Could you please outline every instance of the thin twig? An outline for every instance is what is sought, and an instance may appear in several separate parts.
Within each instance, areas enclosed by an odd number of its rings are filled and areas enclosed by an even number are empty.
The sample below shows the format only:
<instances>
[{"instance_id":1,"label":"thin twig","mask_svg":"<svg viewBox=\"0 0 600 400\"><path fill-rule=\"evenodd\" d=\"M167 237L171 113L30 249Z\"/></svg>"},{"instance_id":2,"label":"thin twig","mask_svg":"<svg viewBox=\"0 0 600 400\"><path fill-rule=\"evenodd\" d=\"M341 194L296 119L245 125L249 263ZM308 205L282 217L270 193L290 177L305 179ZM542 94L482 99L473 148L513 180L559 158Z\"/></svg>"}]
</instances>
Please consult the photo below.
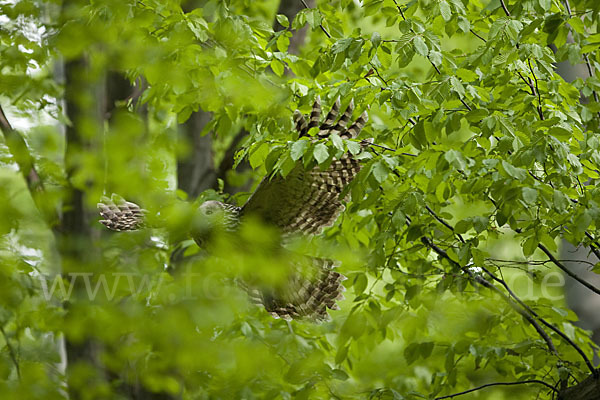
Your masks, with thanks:
<instances>
[{"instance_id":1,"label":"thin twig","mask_svg":"<svg viewBox=\"0 0 600 400\"><path fill-rule=\"evenodd\" d=\"M554 264L562 270L568 275L575 280L580 283L593 292L600 295L600 289L597 288L578 276L574 273L568 269L557 259L554 256L544 245L538 243L538 248L542 250Z\"/></svg>"},{"instance_id":2,"label":"thin twig","mask_svg":"<svg viewBox=\"0 0 600 400\"><path fill-rule=\"evenodd\" d=\"M525 380L527 381L507 382L500 382L485 384L475 388L460 392L450 395L439 397L437 397L433 400L440 400L452 398L466 394L483 389L488 387L497 386L508 386L526 384L534 383L543 385L550 389L556 393L558 393L557 389L551 385L543 381L539 380Z\"/></svg>"},{"instance_id":3,"label":"thin twig","mask_svg":"<svg viewBox=\"0 0 600 400\"><path fill-rule=\"evenodd\" d=\"M536 330L546 342L550 350L556 354L556 350L552 342L546 333L533 317L534 316L541 322L556 333L562 338L578 352L591 372L594 377L598 377L600 373L598 369L594 368L584 351L565 334L553 325L541 318L538 314L519 299L510 289L503 280L500 280L484 268L481 268L492 277L502 283L503 285L515 300L500 291L496 286L479 276L474 276L472 272L463 267L448 256L447 252L437 246L428 237L422 237L421 240L425 245L444 258L471 276L478 283L496 292L504 298L511 307L526 319Z\"/></svg>"},{"instance_id":4,"label":"thin twig","mask_svg":"<svg viewBox=\"0 0 600 400\"><path fill-rule=\"evenodd\" d=\"M511 15L503 0L500 0L501 5L504 11L507 16L511 16Z\"/></svg>"},{"instance_id":5,"label":"thin twig","mask_svg":"<svg viewBox=\"0 0 600 400\"><path fill-rule=\"evenodd\" d=\"M537 318L544 323L537 313L528 306L519 298L516 295L510 288L504 280L497 277L484 267L481 267L484 272L488 275L494 280L500 283L507 291L512 298L525 310L529 313L529 315ZM552 340L538 323L535 320L532 324L538 332L546 342L548 347L551 352L558 356L558 353L554 345Z\"/></svg>"},{"instance_id":6,"label":"thin twig","mask_svg":"<svg viewBox=\"0 0 600 400\"><path fill-rule=\"evenodd\" d=\"M0 326L0 331L2 334L6 343L9 353L9 355L15 367L18 379L20 380L21 379L20 368L19 364L17 360L15 351L10 343L3 326Z\"/></svg>"},{"instance_id":7,"label":"thin twig","mask_svg":"<svg viewBox=\"0 0 600 400\"><path fill-rule=\"evenodd\" d=\"M402 18L402 19L406 21L406 18L401 8L397 2L398 1L394 0L393 1L397 8ZM427 58L430 63L438 74L441 75L441 72L437 66L433 63L429 56L427 56ZM459 99L463 105L467 108L467 110L471 111L472 109L463 99L459 97ZM416 34L412 28L409 28L411 32Z\"/></svg>"},{"instance_id":8,"label":"thin twig","mask_svg":"<svg viewBox=\"0 0 600 400\"><path fill-rule=\"evenodd\" d=\"M377 68L374 66L372 62L369 63L369 64L374 71L378 78L382 80L387 87L388 83L387 80L384 79L380 74Z\"/></svg>"},{"instance_id":9,"label":"thin twig","mask_svg":"<svg viewBox=\"0 0 600 400\"><path fill-rule=\"evenodd\" d=\"M536 92L538 97L538 106L537 108L540 119L540 120L544 120L544 117L542 109L542 103L541 96L538 85L538 81L532 66L531 61L528 57L528 63L529 67L534 79L535 83Z\"/></svg>"},{"instance_id":10,"label":"thin twig","mask_svg":"<svg viewBox=\"0 0 600 400\"><path fill-rule=\"evenodd\" d=\"M463 99L459 97L460 102L469 110L467 111L471 111L472 109Z\"/></svg>"},{"instance_id":11,"label":"thin twig","mask_svg":"<svg viewBox=\"0 0 600 400\"><path fill-rule=\"evenodd\" d=\"M485 39L474 31L473 29L470 29L470 32L485 43L487 43L486 39Z\"/></svg>"},{"instance_id":12,"label":"thin twig","mask_svg":"<svg viewBox=\"0 0 600 400\"><path fill-rule=\"evenodd\" d=\"M403 20L407 20L406 19L403 12L401 8L397 2L398 1L394 0L393 1L397 8L403 19Z\"/></svg>"},{"instance_id":13,"label":"thin twig","mask_svg":"<svg viewBox=\"0 0 600 400\"><path fill-rule=\"evenodd\" d=\"M365 144L365 145L377 147L388 151L396 152L396 149L394 149L381 145L373 143L368 142L364 140L360 142L362 143L360 144ZM410 154L408 155L415 156L417 155Z\"/></svg>"},{"instance_id":14,"label":"thin twig","mask_svg":"<svg viewBox=\"0 0 600 400\"><path fill-rule=\"evenodd\" d=\"M465 243L465 241L461 235L454 232L454 228L448 223L440 217L427 205L426 204L426 209L436 220L449 229L457 236L462 243Z\"/></svg>"},{"instance_id":15,"label":"thin twig","mask_svg":"<svg viewBox=\"0 0 600 400\"><path fill-rule=\"evenodd\" d=\"M534 86L527 80L524 78L522 74L518 71L517 72L518 75L524 83L530 88L531 92L531 93L534 97L536 95Z\"/></svg>"},{"instance_id":16,"label":"thin twig","mask_svg":"<svg viewBox=\"0 0 600 400\"><path fill-rule=\"evenodd\" d=\"M586 235L592 242L590 245L590 247L591 251L595 254L598 259L600 259L600 246L596 241L594 238L590 233L586 231L585 233Z\"/></svg>"},{"instance_id":17,"label":"thin twig","mask_svg":"<svg viewBox=\"0 0 600 400\"><path fill-rule=\"evenodd\" d=\"M319 24L319 25L321 29L330 40L332 37L327 30L326 30L322 24ZM310 8L305 1L306 0L301 0L302 3L306 9L310 9Z\"/></svg>"}]
</instances>

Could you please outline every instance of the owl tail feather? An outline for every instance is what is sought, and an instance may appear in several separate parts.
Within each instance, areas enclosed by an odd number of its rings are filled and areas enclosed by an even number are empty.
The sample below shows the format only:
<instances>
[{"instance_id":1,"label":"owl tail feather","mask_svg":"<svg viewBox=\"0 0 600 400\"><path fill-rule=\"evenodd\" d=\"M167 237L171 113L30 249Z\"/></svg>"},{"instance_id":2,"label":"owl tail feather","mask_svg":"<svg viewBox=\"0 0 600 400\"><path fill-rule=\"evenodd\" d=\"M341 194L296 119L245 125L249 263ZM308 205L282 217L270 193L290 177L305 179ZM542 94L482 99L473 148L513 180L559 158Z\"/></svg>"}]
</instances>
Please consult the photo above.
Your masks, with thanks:
<instances>
[{"instance_id":1,"label":"owl tail feather","mask_svg":"<svg viewBox=\"0 0 600 400\"><path fill-rule=\"evenodd\" d=\"M144 224L144 218L147 211L141 208L136 204L125 200L113 194L112 198L104 197L100 200L103 200L97 204L102 219L98 221L108 228L115 231L127 231L136 230L142 228Z\"/></svg>"},{"instance_id":2,"label":"owl tail feather","mask_svg":"<svg viewBox=\"0 0 600 400\"><path fill-rule=\"evenodd\" d=\"M313 271L309 275L297 273L292 274L284 289L275 291L256 289L243 284L240 285L248 292L251 302L258 305L263 305L267 312L277 319L291 320L296 319L306 319L318 322L331 320L327 310L338 310L339 306L335 302L344 299L345 288L341 283L348 278L334 270L334 261L327 259L311 257L309 258Z\"/></svg>"}]
</instances>

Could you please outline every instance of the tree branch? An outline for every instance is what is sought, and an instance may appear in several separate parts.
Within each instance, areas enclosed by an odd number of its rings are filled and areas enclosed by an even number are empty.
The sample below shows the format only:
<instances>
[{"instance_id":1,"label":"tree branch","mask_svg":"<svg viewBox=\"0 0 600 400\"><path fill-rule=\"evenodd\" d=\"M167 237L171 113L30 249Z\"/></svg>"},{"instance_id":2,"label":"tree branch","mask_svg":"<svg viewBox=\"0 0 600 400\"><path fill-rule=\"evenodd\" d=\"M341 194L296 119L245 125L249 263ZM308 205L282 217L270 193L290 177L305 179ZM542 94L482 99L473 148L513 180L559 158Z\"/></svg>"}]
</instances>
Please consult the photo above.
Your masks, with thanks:
<instances>
[{"instance_id":1,"label":"tree branch","mask_svg":"<svg viewBox=\"0 0 600 400\"><path fill-rule=\"evenodd\" d=\"M500 0L501 5L504 11L507 16L511 16L511 15L505 3L504 4L504 0Z\"/></svg>"},{"instance_id":2,"label":"tree branch","mask_svg":"<svg viewBox=\"0 0 600 400\"><path fill-rule=\"evenodd\" d=\"M597 288L581 278L571 271L566 268L559 260L555 258L552 254L546 247L541 244L538 244L538 248L542 250L549 258L553 263L568 275L575 280L593 292L600 295L600 289Z\"/></svg>"},{"instance_id":3,"label":"tree branch","mask_svg":"<svg viewBox=\"0 0 600 400\"><path fill-rule=\"evenodd\" d=\"M425 206L427 210L436 220L449 229L457 236L462 243L465 243L465 241L461 235L454 232L454 228L440 217L427 205Z\"/></svg>"},{"instance_id":4,"label":"tree branch","mask_svg":"<svg viewBox=\"0 0 600 400\"><path fill-rule=\"evenodd\" d=\"M496 277L483 267L481 268L496 281L502 284L509 293L519 304L524 309L531 315L535 317L543 324L549 328L557 334L578 352L591 372L594 377L598 377L600 372L599 370L595 368L583 350L576 344L565 334L559 329L539 316L537 313L516 296L504 281ZM560 263L547 249L540 244L543 251L545 250L551 259L555 264ZM482 280L486 282L488 281Z\"/></svg>"},{"instance_id":5,"label":"tree branch","mask_svg":"<svg viewBox=\"0 0 600 400\"><path fill-rule=\"evenodd\" d=\"M540 93L538 85L538 81L531 64L531 61L528 57L528 63L529 67L534 79L536 91L535 89L536 94L537 92L538 100L538 105L537 109L540 119L540 120L544 120L544 117L542 109L542 102Z\"/></svg>"},{"instance_id":6,"label":"tree branch","mask_svg":"<svg viewBox=\"0 0 600 400\"><path fill-rule=\"evenodd\" d=\"M462 267L448 256L446 252L433 243L429 238L423 237L420 239L424 244L439 255L458 267L470 276L476 282L487 288L496 292L518 313L522 316L531 324L541 337L545 340L550 351L556 354L556 349L551 339L535 319L525 309L521 308L508 296L501 291L491 283L479 276L475 276L472 272L467 269Z\"/></svg>"},{"instance_id":7,"label":"tree branch","mask_svg":"<svg viewBox=\"0 0 600 400\"><path fill-rule=\"evenodd\" d=\"M507 382L500 382L485 384L472 389L450 395L439 397L437 397L433 400L440 400L452 398L474 392L488 387L497 386L509 386L534 383L539 384L545 386L554 392L559 393L557 389L551 385L543 381L539 380L525 380L527 381Z\"/></svg>"},{"instance_id":8,"label":"tree branch","mask_svg":"<svg viewBox=\"0 0 600 400\"><path fill-rule=\"evenodd\" d=\"M332 37L329 33L324 27L322 24L319 24L319 25L321 29L330 40ZM306 0L301 0L302 3L306 9L308 9L310 8L305 1Z\"/></svg>"},{"instance_id":9,"label":"tree branch","mask_svg":"<svg viewBox=\"0 0 600 400\"><path fill-rule=\"evenodd\" d=\"M18 363L14 349L10 343L7 335L5 331L3 326L0 326L0 331L6 343L6 345L8 349L9 355L15 367L18 379L20 380L21 379L20 368L19 363Z\"/></svg>"},{"instance_id":10,"label":"tree branch","mask_svg":"<svg viewBox=\"0 0 600 400\"><path fill-rule=\"evenodd\" d=\"M485 43L487 43L486 39L485 39L474 31L473 29L470 29L470 32L479 39Z\"/></svg>"},{"instance_id":11,"label":"tree branch","mask_svg":"<svg viewBox=\"0 0 600 400\"><path fill-rule=\"evenodd\" d=\"M591 251L595 254L598 259L600 259L600 249L599 251L600 246L596 241L592 235L588 232L587 231L585 232L586 236L593 242L590 245L590 247Z\"/></svg>"},{"instance_id":12,"label":"tree branch","mask_svg":"<svg viewBox=\"0 0 600 400\"><path fill-rule=\"evenodd\" d=\"M513 309L527 319L546 342L550 351L557 355L556 348L548 335L533 317L537 318L541 322L561 337L579 353L594 377L599 376L599 370L595 369L583 350L576 344L565 334L553 325L542 318L533 310L517 297L503 280L496 277L489 271L482 267L485 272L496 281L502 284L509 293L510 297L503 293L491 283L487 281L479 276L475 276L471 271L466 268L462 267L448 256L447 252L437 246L428 237L422 237L421 240L425 245L433 250L439 255L448 260L454 265L458 266L463 272L467 273L478 283L490 289L495 291L505 299ZM557 265L561 263L549 252L547 253L553 262Z\"/></svg>"},{"instance_id":13,"label":"tree branch","mask_svg":"<svg viewBox=\"0 0 600 400\"><path fill-rule=\"evenodd\" d=\"M497 277L484 267L481 267L483 271L487 274L494 280L500 283L507 291L512 298L525 310L529 313L526 318L533 316L542 321L538 314L517 297L515 293L511 290L504 280ZM548 347L550 351L556 355L559 355L554 345L552 340L538 323L534 320L532 321L528 319L528 320L534 327L546 342ZM545 320L545 324L549 324Z\"/></svg>"},{"instance_id":14,"label":"tree branch","mask_svg":"<svg viewBox=\"0 0 600 400\"><path fill-rule=\"evenodd\" d=\"M43 189L43 185L34 165L33 159L22 136L14 129L8 120L1 106L0 107L0 128L5 136L6 142L15 160L27 183L28 187L31 192Z\"/></svg>"},{"instance_id":15,"label":"tree branch","mask_svg":"<svg viewBox=\"0 0 600 400\"><path fill-rule=\"evenodd\" d=\"M407 20L401 8L397 2L398 1L394 0L393 1L397 8L403 20ZM427 58L430 63L438 74L441 75L441 72L437 66L433 63L429 57L428 55ZM470 111L473 109L459 96L459 99L462 104ZM416 34L414 30L411 27L410 30L411 32Z\"/></svg>"}]
</instances>

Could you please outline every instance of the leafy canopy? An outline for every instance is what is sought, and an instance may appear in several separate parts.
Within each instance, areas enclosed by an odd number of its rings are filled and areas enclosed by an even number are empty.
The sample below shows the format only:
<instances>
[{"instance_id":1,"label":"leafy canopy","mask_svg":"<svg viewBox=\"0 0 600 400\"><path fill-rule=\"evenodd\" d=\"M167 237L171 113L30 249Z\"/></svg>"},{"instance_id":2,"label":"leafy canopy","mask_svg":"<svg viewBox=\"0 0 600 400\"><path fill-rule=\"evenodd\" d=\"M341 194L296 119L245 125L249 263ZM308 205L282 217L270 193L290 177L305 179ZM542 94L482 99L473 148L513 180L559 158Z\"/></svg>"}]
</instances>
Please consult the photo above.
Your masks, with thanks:
<instances>
[{"instance_id":1,"label":"leafy canopy","mask_svg":"<svg viewBox=\"0 0 600 400\"><path fill-rule=\"evenodd\" d=\"M492 382L540 380L553 387L561 380L570 385L589 376L593 349L588 333L572 325L576 318L565 306L558 289L548 290L553 255L559 239L596 248L599 233L599 78L598 1L332 0L301 11L292 19L276 14L276 1L208 0L184 12L177 1L44 1L24 0L0 5L0 92L23 136L45 189L29 191L18 169L28 157L15 153L5 126L1 156L0 261L1 391L17 398L65 398L63 387L86 398L124 396L124 385L142 385L146 390L191 398L223 397L312 398L434 398ZM339 260L350 292L329 324L277 321L251 304L230 281L241 274L252 274L273 285L285 278L284 261L268 253L270 230L250 223L240 233L242 243L221 238L207 255L183 236L193 207L174 200L187 194L176 190L176 163L191 150L177 130L200 109L213 115L201 134L211 133L215 163L230 155L227 151L240 129L247 130L226 176L232 181L273 173L285 175L297 164L324 166L347 151L363 159L363 169L349 189L351 200L343 217L319 239L295 245ZM161 214L167 229L108 235L90 218L86 232L61 232L61 215L72 210L73 193L82 193L88 216L102 193L116 192ZM292 110L308 112L317 94L330 106L339 95L344 106L354 97L358 113L369 108L370 122L362 133L381 146L363 152L358 142L333 136L328 141L299 140L293 129ZM117 103L109 118L97 109L103 81L110 73L126 77L140 92ZM488 398L551 398L550 387L535 383L508 388L485 388ZM95 342L96 355L69 360L65 376L57 365L63 338L69 351ZM592 76L567 82L555 72L557 63L583 64ZM309 30L298 55L290 53L291 30ZM236 176L235 165L248 161L254 172ZM227 197L219 190L205 193L200 199ZM241 205L249 194L241 192L228 200ZM67 84L60 77L58 64L66 66ZM175 252L183 253L183 261L172 263ZM287 29L273 32L274 20ZM64 136L58 124L69 126Z\"/></svg>"}]
</instances>

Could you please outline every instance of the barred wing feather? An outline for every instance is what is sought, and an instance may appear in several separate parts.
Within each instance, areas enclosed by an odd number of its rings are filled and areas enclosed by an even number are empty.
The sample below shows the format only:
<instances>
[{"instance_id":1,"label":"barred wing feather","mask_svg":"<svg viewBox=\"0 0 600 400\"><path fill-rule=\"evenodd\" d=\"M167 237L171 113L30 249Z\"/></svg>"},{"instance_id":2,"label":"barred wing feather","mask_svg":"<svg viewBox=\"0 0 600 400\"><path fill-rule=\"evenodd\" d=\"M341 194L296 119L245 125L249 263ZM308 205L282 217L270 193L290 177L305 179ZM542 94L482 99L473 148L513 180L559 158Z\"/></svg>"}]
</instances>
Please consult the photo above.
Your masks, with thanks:
<instances>
[{"instance_id":1,"label":"barred wing feather","mask_svg":"<svg viewBox=\"0 0 600 400\"><path fill-rule=\"evenodd\" d=\"M361 169L360 162L347 154L338 160L333 160L329 167L322 172L318 166L308 171L299 163L285 178L279 175L264 178L242 209L243 215L256 215L266 222L278 227L286 234L294 233L317 234L325 227L332 225L344 208L340 195ZM368 119L365 111L350 127L346 127L351 118L354 107L353 101L337 121L340 105L338 98L318 130L317 137L325 138L334 133L346 138L356 138ZM295 113L296 128L301 136L306 135L310 128L317 125L321 112L320 99L317 98L310 116L310 122L306 123L305 117L298 112Z\"/></svg>"}]
</instances>

